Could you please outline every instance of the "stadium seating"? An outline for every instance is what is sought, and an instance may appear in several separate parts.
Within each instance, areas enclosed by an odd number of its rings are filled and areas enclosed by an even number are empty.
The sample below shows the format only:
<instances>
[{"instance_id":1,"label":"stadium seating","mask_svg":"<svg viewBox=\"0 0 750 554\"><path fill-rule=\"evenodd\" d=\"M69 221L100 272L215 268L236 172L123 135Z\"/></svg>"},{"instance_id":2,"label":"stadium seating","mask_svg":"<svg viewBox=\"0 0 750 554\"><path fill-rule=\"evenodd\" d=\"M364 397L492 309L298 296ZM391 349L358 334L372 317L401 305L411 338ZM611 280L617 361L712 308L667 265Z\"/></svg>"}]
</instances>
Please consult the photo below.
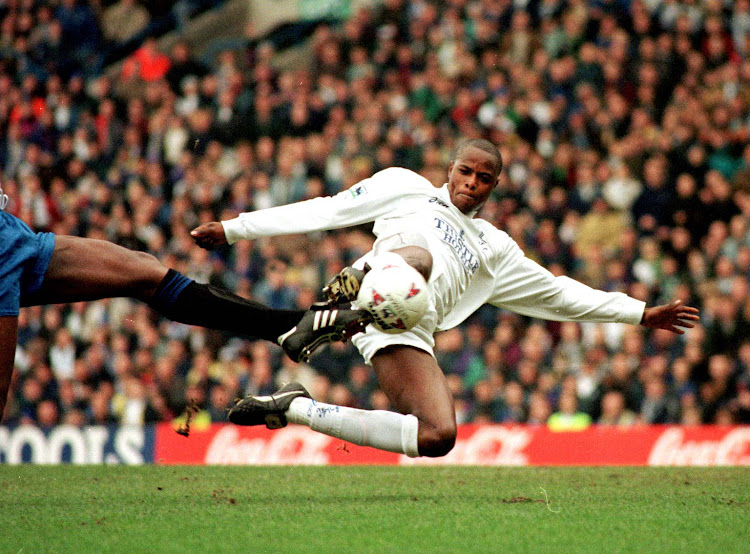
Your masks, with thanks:
<instances>
[{"instance_id":1,"label":"stadium seating","mask_svg":"<svg viewBox=\"0 0 750 554\"><path fill-rule=\"evenodd\" d=\"M146 37L114 78L104 71L102 52L111 53L90 2L69 0L54 9L40 0L0 5L0 168L10 211L38 230L100 238L149 252L199 282L209 282L282 309L312 304L326 280L369 249L374 239L366 228L243 243L211 254L194 246L187 232L199 223L344 190L377 170L395 165L417 170L437 186L444 182L451 149L459 137L486 137L499 145L506 163L500 185L481 215L511 235L526 253L556 274L567 274L592 286L656 303L678 298L701 309L701 325L682 336L619 325L540 322L485 306L461 327L438 335L436 354L453 390L460 422L526 422L566 428L644 423L750 423L750 14L746 2L548 1L395 1L356 10L341 24L317 26L307 46L312 65L282 69L269 42L252 41L246 50L223 52L207 67L187 47L163 52ZM389 407L373 376L351 344L327 345L306 364L293 364L274 344L244 341L158 319L146 306L130 300L26 308L21 312L15 377L5 421L40 425L163 422L181 415L189 398L198 401L204 421L221 421L236 395L272 392L281 381L300 380L318 400L366 408Z\"/></svg>"}]
</instances>

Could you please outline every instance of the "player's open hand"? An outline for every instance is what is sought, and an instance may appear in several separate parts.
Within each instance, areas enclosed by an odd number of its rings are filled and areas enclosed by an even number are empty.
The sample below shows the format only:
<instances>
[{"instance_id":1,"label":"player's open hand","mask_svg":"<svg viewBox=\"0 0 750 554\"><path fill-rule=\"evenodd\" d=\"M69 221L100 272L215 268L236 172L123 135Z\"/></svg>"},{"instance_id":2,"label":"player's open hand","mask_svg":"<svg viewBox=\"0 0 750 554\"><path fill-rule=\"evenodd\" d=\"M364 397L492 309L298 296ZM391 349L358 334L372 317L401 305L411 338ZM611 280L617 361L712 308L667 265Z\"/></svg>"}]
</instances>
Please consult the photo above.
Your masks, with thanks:
<instances>
[{"instance_id":1,"label":"player's open hand","mask_svg":"<svg viewBox=\"0 0 750 554\"><path fill-rule=\"evenodd\" d=\"M647 308L645 309L641 324L647 327L651 328L667 330L677 334L684 334L684 330L680 328L694 328L694 322L699 321L698 313L698 309L687 306L683 306L681 300L674 300L668 304Z\"/></svg>"},{"instance_id":2,"label":"player's open hand","mask_svg":"<svg viewBox=\"0 0 750 554\"><path fill-rule=\"evenodd\" d=\"M220 222L211 222L209 223L203 224L191 231L191 235L198 246L210 250L223 245L227 244L227 241L224 229Z\"/></svg>"}]
</instances>

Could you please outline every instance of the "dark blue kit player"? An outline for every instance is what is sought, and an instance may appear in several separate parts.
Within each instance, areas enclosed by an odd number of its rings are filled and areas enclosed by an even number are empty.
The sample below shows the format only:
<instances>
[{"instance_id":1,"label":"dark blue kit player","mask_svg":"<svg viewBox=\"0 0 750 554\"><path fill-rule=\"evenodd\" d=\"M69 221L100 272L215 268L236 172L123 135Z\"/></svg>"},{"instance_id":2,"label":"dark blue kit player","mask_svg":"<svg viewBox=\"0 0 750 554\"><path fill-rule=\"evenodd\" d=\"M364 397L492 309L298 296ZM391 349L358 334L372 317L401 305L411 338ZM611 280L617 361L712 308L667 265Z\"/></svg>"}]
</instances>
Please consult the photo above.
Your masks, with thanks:
<instances>
[{"instance_id":1,"label":"dark blue kit player","mask_svg":"<svg viewBox=\"0 0 750 554\"><path fill-rule=\"evenodd\" d=\"M19 309L23 306L76 302L115 297L128 297L144 301L164 316L179 322L222 330L236 336L274 341L283 336L283 349L296 360L311 347L350 336L367 325L366 315L361 311L327 305L314 306L309 310L278 310L250 301L211 285L200 284L165 266L150 254L131 250L107 241L34 231L20 219L6 212L8 198L0 189L0 421L4 412L13 369ZM321 311L336 312L337 317L326 317L327 326L313 324L323 318L314 316Z\"/></svg>"}]
</instances>

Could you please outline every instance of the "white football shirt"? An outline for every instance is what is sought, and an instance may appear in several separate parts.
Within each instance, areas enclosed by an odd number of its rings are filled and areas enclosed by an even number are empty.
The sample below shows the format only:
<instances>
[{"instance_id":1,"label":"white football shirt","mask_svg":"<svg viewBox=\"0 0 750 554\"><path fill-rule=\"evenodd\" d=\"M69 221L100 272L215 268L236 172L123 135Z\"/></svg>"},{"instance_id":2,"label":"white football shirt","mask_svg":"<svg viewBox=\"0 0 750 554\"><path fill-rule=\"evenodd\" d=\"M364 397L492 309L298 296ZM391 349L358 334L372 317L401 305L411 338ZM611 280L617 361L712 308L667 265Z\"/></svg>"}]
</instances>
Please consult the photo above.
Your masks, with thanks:
<instances>
[{"instance_id":1,"label":"white football shirt","mask_svg":"<svg viewBox=\"0 0 750 554\"><path fill-rule=\"evenodd\" d=\"M426 179L407 169L390 167L332 197L325 197L243 214L232 220L222 222L228 242L232 244L238 240L336 229L372 222L378 241L399 233L418 233L427 240L433 259L433 269L429 282L431 296L437 315L437 330L446 330L461 323L482 305L487 303L528 316L558 321L614 322L640 324L646 304L621 293L609 293L593 289L565 276L557 277L527 257L508 235L483 219L474 217L475 213L464 214L451 203L447 185L437 189Z\"/></svg>"}]
</instances>

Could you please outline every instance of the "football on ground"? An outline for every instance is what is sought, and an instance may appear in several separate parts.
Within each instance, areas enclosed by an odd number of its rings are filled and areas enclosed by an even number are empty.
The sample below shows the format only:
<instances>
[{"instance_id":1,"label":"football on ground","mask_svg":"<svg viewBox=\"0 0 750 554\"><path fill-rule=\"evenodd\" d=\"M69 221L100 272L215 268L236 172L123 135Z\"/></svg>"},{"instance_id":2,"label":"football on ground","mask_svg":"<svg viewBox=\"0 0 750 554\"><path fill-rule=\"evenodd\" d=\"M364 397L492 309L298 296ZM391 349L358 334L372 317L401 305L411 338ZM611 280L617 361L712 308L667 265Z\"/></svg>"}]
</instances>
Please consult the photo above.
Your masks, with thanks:
<instances>
[{"instance_id":1,"label":"football on ground","mask_svg":"<svg viewBox=\"0 0 750 554\"><path fill-rule=\"evenodd\" d=\"M370 270L363 279L357 299L359 306L371 313L374 319L373 325L378 329L386 333L394 334L403 332L413 327L422 319L428 307L429 299L426 282L423 276L415 269L408 265L385 265L384 267Z\"/></svg>"}]
</instances>

